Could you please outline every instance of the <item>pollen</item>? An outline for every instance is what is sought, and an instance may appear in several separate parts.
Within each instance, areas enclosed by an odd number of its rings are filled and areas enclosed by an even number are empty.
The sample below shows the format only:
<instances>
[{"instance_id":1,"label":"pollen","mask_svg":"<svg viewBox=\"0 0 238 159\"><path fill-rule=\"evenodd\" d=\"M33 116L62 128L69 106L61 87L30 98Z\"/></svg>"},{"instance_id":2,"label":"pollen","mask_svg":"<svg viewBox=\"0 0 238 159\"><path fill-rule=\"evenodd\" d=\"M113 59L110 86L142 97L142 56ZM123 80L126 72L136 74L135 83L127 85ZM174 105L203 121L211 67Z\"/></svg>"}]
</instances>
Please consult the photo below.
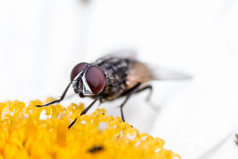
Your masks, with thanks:
<instances>
[{"instance_id":1,"label":"pollen","mask_svg":"<svg viewBox=\"0 0 238 159\"><path fill-rule=\"evenodd\" d=\"M72 103L66 108L58 104L46 107L40 108L34 106L43 104L38 100L30 101L29 104L15 100L17 101L8 101L0 103L0 116L1 120L0 129L0 159L15 159L19 158L24 159L42 159L75 159L73 158L97 159L116 158L114 159L147 158L170 159L180 159L179 155L163 148L165 141L157 137L153 137L146 133L139 133L139 131L126 122L122 122L122 118L106 115L106 109L98 109L89 115L80 115L84 108L84 104L78 104ZM68 126L77 116L77 122L68 130ZM48 99L44 102L47 102L51 99Z\"/></svg>"}]
</instances>

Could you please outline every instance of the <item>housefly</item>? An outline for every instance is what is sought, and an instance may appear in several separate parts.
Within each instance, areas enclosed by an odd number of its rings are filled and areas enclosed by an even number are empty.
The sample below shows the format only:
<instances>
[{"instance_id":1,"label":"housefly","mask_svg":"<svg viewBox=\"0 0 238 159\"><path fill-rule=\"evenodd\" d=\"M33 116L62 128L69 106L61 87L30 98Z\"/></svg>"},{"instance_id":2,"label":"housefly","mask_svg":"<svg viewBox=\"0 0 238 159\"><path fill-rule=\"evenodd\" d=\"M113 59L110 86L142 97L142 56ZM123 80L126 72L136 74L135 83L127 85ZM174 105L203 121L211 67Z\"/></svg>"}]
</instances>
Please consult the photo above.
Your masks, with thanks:
<instances>
[{"instance_id":1,"label":"housefly","mask_svg":"<svg viewBox=\"0 0 238 159\"><path fill-rule=\"evenodd\" d=\"M123 107L128 100L133 94L146 90L150 90L150 96L152 91L152 85L149 83L154 80L181 79L185 79L190 78L190 76L177 72L162 68L153 68L149 65L138 60L137 60L135 51L119 51L109 54L98 59L94 63L89 63L83 62L76 65L72 70L70 78L70 82L59 99L53 101L43 105L37 105L37 107L43 107L51 105L59 102L63 100L71 84L72 85L75 93L82 97L90 97L94 99L93 102L82 111L81 115L85 114L95 103L98 99L101 103L105 101L111 101L121 97L126 97L120 106L120 110L121 116L123 121L125 121L123 113ZM76 122L77 118L69 125L69 128Z\"/></svg>"}]
</instances>

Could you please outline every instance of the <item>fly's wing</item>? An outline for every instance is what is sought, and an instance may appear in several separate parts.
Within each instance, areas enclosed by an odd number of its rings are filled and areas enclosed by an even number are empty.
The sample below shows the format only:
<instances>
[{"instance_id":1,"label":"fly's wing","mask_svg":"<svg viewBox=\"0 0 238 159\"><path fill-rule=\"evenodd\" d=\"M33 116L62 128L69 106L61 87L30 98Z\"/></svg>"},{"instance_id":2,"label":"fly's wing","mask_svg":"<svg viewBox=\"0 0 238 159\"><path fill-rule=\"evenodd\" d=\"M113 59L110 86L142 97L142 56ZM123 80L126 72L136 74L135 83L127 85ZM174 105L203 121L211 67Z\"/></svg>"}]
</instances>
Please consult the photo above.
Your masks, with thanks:
<instances>
[{"instance_id":1,"label":"fly's wing","mask_svg":"<svg viewBox=\"0 0 238 159\"><path fill-rule=\"evenodd\" d=\"M132 70L128 75L130 76L129 78L134 75L133 79L137 81L141 81L141 83L153 80L183 80L192 78L193 77L189 75L175 70L159 66L160 67L149 64L140 62L137 59L137 52L134 50L130 50L127 49L123 50L119 50L108 54L101 58L107 58L111 57L123 59L128 59L132 61L133 61ZM136 75L139 78L135 78Z\"/></svg>"},{"instance_id":2,"label":"fly's wing","mask_svg":"<svg viewBox=\"0 0 238 159\"><path fill-rule=\"evenodd\" d=\"M192 76L175 70L163 67L148 65L149 69L153 72L153 77L154 75L155 80L182 80L191 79L192 77Z\"/></svg>"},{"instance_id":3,"label":"fly's wing","mask_svg":"<svg viewBox=\"0 0 238 159\"><path fill-rule=\"evenodd\" d=\"M100 58L100 59L105 58L110 58L114 57L112 58L128 59L134 60L137 59L137 52L134 50L125 49L123 50L119 50L112 52L109 53Z\"/></svg>"},{"instance_id":4,"label":"fly's wing","mask_svg":"<svg viewBox=\"0 0 238 159\"><path fill-rule=\"evenodd\" d=\"M189 79L192 77L188 75L180 72L169 69L164 68L162 67L158 67L143 63L142 62L134 61L131 65L128 71L127 76L126 84L128 88L132 88L134 86L139 83L143 84L154 80L180 80Z\"/></svg>"},{"instance_id":5,"label":"fly's wing","mask_svg":"<svg viewBox=\"0 0 238 159\"><path fill-rule=\"evenodd\" d=\"M93 64L97 65L101 65L102 64L110 61L113 62L111 61L125 60L129 61L129 63L133 61L136 61L137 56L137 52L133 50L117 50L119 51L115 51L105 55L100 58L97 59Z\"/></svg>"}]
</instances>

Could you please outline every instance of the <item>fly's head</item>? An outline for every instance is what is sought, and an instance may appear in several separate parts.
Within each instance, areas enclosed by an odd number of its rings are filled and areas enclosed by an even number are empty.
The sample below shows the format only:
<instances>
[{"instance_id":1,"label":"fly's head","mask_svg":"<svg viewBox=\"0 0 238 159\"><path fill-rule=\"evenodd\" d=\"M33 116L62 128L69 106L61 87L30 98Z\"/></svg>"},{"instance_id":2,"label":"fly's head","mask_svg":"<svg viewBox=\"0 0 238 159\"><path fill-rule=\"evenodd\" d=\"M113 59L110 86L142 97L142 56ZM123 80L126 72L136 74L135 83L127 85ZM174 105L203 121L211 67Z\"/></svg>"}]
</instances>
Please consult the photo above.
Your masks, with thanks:
<instances>
[{"instance_id":1,"label":"fly's head","mask_svg":"<svg viewBox=\"0 0 238 159\"><path fill-rule=\"evenodd\" d=\"M87 97L94 96L98 94L103 90L105 86L105 82L106 82L104 73L101 68L95 65L90 64L86 63L79 63L72 69L71 76L71 82L74 89L75 93L79 94L80 97Z\"/></svg>"}]
</instances>

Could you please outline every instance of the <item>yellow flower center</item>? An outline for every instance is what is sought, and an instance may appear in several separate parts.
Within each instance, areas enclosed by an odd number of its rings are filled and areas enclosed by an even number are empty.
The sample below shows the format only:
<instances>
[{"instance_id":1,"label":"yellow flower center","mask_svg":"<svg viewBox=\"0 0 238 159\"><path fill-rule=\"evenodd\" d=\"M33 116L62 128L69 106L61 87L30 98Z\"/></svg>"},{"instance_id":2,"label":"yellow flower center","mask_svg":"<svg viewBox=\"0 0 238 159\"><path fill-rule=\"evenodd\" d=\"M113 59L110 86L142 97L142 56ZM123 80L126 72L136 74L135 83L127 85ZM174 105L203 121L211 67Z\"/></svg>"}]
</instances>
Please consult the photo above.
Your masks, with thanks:
<instances>
[{"instance_id":1,"label":"yellow flower center","mask_svg":"<svg viewBox=\"0 0 238 159\"><path fill-rule=\"evenodd\" d=\"M73 103L66 108L65 108L58 104L42 108L36 108L35 105L42 105L41 101L36 100L30 102L27 107L24 102L16 101L9 101L0 103L0 115L1 119L0 130L0 159L13 159L17 158L26 159L30 158L39 159L56 159L95 158L112 158L116 159L147 158L170 159L180 159L180 156L171 151L163 149L164 141L157 137L155 138L145 133L139 133L137 129L131 127L128 123L122 122L121 118L105 115L106 111L103 109L98 109L90 115L80 115L84 108L83 104L78 105ZM77 117L77 121L70 130L66 127Z\"/></svg>"}]
</instances>

